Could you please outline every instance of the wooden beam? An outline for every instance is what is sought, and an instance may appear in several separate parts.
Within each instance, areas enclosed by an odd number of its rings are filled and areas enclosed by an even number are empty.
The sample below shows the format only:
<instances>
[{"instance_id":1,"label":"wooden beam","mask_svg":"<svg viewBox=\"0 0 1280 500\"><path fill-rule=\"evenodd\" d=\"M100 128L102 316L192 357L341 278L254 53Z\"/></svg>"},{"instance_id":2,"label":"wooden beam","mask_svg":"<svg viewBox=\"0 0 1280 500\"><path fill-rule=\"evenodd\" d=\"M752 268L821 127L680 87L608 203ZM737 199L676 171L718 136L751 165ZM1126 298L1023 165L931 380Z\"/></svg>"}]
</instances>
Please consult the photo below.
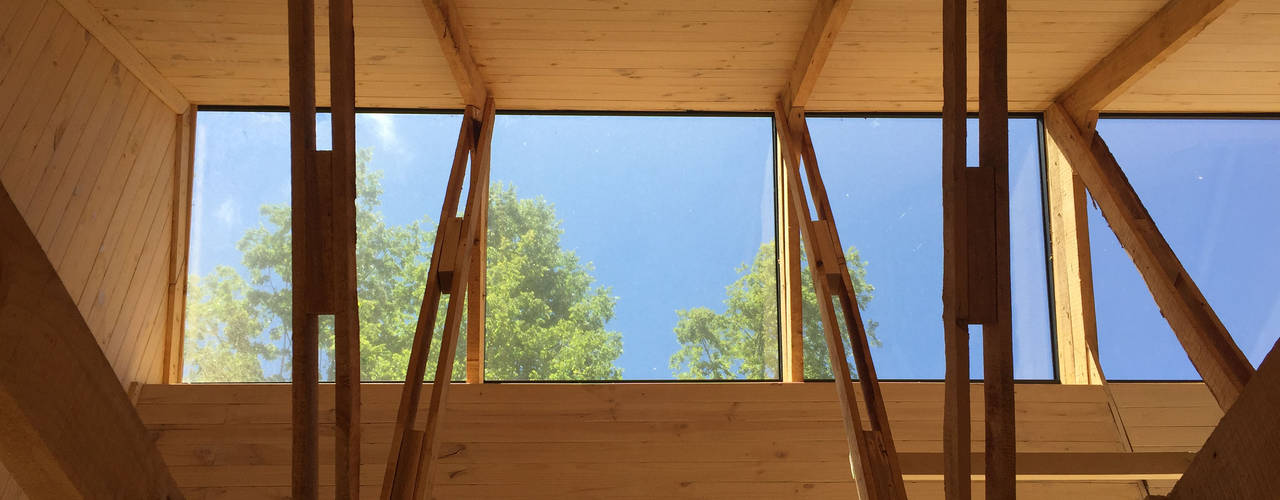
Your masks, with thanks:
<instances>
[{"instance_id":1,"label":"wooden beam","mask_svg":"<svg viewBox=\"0 0 1280 500\"><path fill-rule=\"evenodd\" d=\"M191 106L185 96L154 67L148 59L111 24L89 0L58 0L64 9L69 13L91 34L127 69L158 98L176 114L185 114Z\"/></svg>"},{"instance_id":2,"label":"wooden beam","mask_svg":"<svg viewBox=\"0 0 1280 500\"><path fill-rule=\"evenodd\" d=\"M0 459L27 496L33 499L107 498L183 498L174 480L76 304L5 188L0 187L0 294L0 392Z\"/></svg>"},{"instance_id":3,"label":"wooden beam","mask_svg":"<svg viewBox=\"0 0 1280 500\"><path fill-rule=\"evenodd\" d=\"M1187 470L1168 495L1168 499L1252 499L1275 498L1280 488L1280 476L1276 469L1280 459L1280 426L1276 422L1276 416L1280 411L1280 342L1276 343L1236 402L1224 416L1195 457Z\"/></svg>"},{"instance_id":4,"label":"wooden beam","mask_svg":"<svg viewBox=\"0 0 1280 500\"><path fill-rule=\"evenodd\" d=\"M782 133L786 124L776 124L775 135L775 183L778 187L776 195L777 238L778 292L780 300L781 348L781 377L783 382L805 382L803 303L800 224L795 208L791 203Z\"/></svg>"},{"instance_id":5,"label":"wooden beam","mask_svg":"<svg viewBox=\"0 0 1280 500\"><path fill-rule=\"evenodd\" d=\"M291 213L293 306L292 311L292 369L291 374L292 396L292 498L296 500L314 500L318 498L319 480L318 442L319 434L318 411L318 318L309 312L316 306L313 287L323 282L324 267L318 252L311 250L321 248L314 225L319 222L319 217L310 217L306 214L320 214L315 194L320 192L316 173L315 84L315 49L314 0L288 0L289 89L291 157Z\"/></svg>"},{"instance_id":6,"label":"wooden beam","mask_svg":"<svg viewBox=\"0 0 1280 500\"><path fill-rule=\"evenodd\" d=\"M1145 280L1157 304L1193 363L1224 411L1230 407L1253 375L1254 369L1232 338L1162 235L1100 135L1072 119L1063 106L1054 103L1045 113L1046 130L1085 185L1122 245L1127 251Z\"/></svg>"},{"instance_id":7,"label":"wooden beam","mask_svg":"<svg viewBox=\"0 0 1280 500\"><path fill-rule=\"evenodd\" d=\"M472 107L479 108L483 106L488 92L485 80L480 72L476 63L463 25L460 19L459 10L454 0L422 0L429 19L447 63L453 75L465 104Z\"/></svg>"},{"instance_id":8,"label":"wooden beam","mask_svg":"<svg viewBox=\"0 0 1280 500\"><path fill-rule=\"evenodd\" d=\"M360 496L361 418L361 373L356 244L357 232L356 185L357 181L356 148L356 94L354 17L352 0L329 0L329 13L331 133L331 184L329 192L321 192L319 196L329 196L332 215L329 241L323 243L332 253L329 259L333 267L324 270L331 278L325 285L333 296L335 387L335 498L339 500L358 500Z\"/></svg>"},{"instance_id":9,"label":"wooden beam","mask_svg":"<svg viewBox=\"0 0 1280 500\"><path fill-rule=\"evenodd\" d=\"M803 107L807 102L815 86L826 60L830 53L852 5L853 0L818 0L795 61L792 67L787 85L784 91L784 98L788 106Z\"/></svg>"},{"instance_id":10,"label":"wooden beam","mask_svg":"<svg viewBox=\"0 0 1280 500\"><path fill-rule=\"evenodd\" d=\"M1170 0L1167 4L1066 90L1059 99L1071 117L1077 121L1091 126L1097 111L1105 108L1108 104L1191 39L1239 0Z\"/></svg>"},{"instance_id":11,"label":"wooden beam","mask_svg":"<svg viewBox=\"0 0 1280 500\"><path fill-rule=\"evenodd\" d=\"M971 454L970 361L968 323L964 313L967 309L968 249L964 192L964 179L967 159L967 0L945 0L943 4L943 83L944 91L942 144L944 228L944 281L943 285L944 321L945 383L943 425L943 469L945 498L949 500L968 500L972 495L971 479L972 461Z\"/></svg>"},{"instance_id":12,"label":"wooden beam","mask_svg":"<svg viewBox=\"0 0 1280 500\"><path fill-rule=\"evenodd\" d=\"M1191 463L1195 453L1187 452L1035 452L1017 454L1017 480L1042 482L1178 480ZM900 453L904 479L908 481L943 481L946 467L943 456L936 453ZM971 478L980 481L985 480L983 453L973 453L969 461L975 465Z\"/></svg>"},{"instance_id":13,"label":"wooden beam","mask_svg":"<svg viewBox=\"0 0 1280 500\"><path fill-rule=\"evenodd\" d=\"M986 496L992 500L1011 500L1016 497L1016 449L1012 333L1009 219L1008 77L1007 0L979 0L979 168L989 171L994 220L994 237L987 251L994 253L995 317L983 323L985 422ZM970 260L980 257L971 251Z\"/></svg>"},{"instance_id":14,"label":"wooden beam","mask_svg":"<svg viewBox=\"0 0 1280 500\"><path fill-rule=\"evenodd\" d=\"M166 338L163 361L163 382L170 384L181 383L182 375L190 231L196 116L196 109L194 106L185 114L176 117L174 154L171 232L166 315Z\"/></svg>"}]
</instances>

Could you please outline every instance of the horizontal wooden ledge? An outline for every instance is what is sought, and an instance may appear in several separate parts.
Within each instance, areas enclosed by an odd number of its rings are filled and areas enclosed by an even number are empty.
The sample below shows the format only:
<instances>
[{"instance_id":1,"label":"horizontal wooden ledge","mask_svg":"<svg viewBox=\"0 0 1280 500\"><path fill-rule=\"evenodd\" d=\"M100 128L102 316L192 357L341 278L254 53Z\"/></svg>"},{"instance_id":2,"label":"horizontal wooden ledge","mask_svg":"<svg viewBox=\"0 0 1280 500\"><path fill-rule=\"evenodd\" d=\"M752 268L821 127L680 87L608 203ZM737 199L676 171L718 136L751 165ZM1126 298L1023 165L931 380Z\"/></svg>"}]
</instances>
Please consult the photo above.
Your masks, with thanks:
<instances>
[{"instance_id":1,"label":"horizontal wooden ledge","mask_svg":"<svg viewBox=\"0 0 1280 500\"><path fill-rule=\"evenodd\" d=\"M1017 453L1017 481L1126 481L1149 480L1178 480L1196 455L1192 452L1039 452L1039 453ZM899 453L905 481L943 481L943 457L941 453ZM985 457L983 453L972 453L971 458L972 476L974 480L984 480Z\"/></svg>"}]
</instances>

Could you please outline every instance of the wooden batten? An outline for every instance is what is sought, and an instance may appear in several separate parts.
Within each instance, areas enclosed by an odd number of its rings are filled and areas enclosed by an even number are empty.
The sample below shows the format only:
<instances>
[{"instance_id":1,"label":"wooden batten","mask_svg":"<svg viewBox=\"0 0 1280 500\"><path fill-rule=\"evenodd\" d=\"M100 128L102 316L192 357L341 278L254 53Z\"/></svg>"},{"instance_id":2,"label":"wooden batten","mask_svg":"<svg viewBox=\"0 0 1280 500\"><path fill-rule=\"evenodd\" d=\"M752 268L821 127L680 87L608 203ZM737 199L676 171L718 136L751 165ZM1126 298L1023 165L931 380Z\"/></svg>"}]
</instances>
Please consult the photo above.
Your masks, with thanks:
<instances>
[{"instance_id":1,"label":"wooden batten","mask_svg":"<svg viewBox=\"0 0 1280 500\"><path fill-rule=\"evenodd\" d=\"M781 366L780 372L783 382L804 382L804 339L801 238L798 217L790 199L789 179L786 167L786 154L782 142L783 124L775 123L774 148L775 152L776 220L778 220L776 249L778 272Z\"/></svg>"},{"instance_id":2,"label":"wooden batten","mask_svg":"<svg viewBox=\"0 0 1280 500\"><path fill-rule=\"evenodd\" d=\"M91 498L108 494L123 498L183 498L167 468L91 330L24 217L5 188L0 188L0 305L0 399L0 460L28 498Z\"/></svg>"}]
</instances>

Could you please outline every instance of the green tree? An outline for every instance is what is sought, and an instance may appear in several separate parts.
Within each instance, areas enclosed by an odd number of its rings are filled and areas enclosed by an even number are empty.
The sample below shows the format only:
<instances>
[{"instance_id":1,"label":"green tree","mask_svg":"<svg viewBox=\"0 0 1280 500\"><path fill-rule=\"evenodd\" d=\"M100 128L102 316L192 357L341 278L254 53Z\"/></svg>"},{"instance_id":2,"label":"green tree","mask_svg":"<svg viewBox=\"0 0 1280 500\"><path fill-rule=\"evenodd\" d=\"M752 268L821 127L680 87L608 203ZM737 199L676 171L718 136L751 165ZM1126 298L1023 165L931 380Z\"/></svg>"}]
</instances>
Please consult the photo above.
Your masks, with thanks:
<instances>
[{"instance_id":1,"label":"green tree","mask_svg":"<svg viewBox=\"0 0 1280 500\"><path fill-rule=\"evenodd\" d=\"M719 314L704 306L677 311L678 320L674 332L682 347L670 359L670 367L681 379L756 379L778 377L778 312L776 260L774 243L766 243L760 247L753 261L738 268L739 278L726 288L725 311ZM801 277L803 304L804 372L806 378L832 378L830 362L819 316L817 300L806 259L802 254L802 272ZM860 309L864 309L873 297L874 288L866 279L866 264L855 247L850 247L845 253ZM877 322L863 319L871 345L880 344L876 334ZM844 319L838 312L840 328L844 331ZM846 341L846 356L852 355Z\"/></svg>"},{"instance_id":2,"label":"green tree","mask_svg":"<svg viewBox=\"0 0 1280 500\"><path fill-rule=\"evenodd\" d=\"M515 188L497 183L491 188L486 313L486 376L497 380L620 379L621 371L614 363L621 353L621 334L605 329L615 303L607 288L595 286L591 266L559 246L562 230L552 205L541 199L518 199ZM189 284L185 355L188 381L284 381L290 372L291 304L291 258L290 207L286 204L261 206L262 224L247 231L237 243L246 275L229 266L219 266L205 276L193 276ZM357 266L361 335L362 377L367 380L403 380L437 226L426 216L405 225L388 225L380 210L381 173L370 168L371 153L367 150L359 152L357 180ZM465 324L453 367L455 379L465 374ZM445 307L442 303L431 348L431 359L438 354ZM320 343L324 352L333 352L332 326L322 325ZM332 374L332 356L322 356L326 373ZM434 376L434 361L428 365L427 378Z\"/></svg>"}]
</instances>

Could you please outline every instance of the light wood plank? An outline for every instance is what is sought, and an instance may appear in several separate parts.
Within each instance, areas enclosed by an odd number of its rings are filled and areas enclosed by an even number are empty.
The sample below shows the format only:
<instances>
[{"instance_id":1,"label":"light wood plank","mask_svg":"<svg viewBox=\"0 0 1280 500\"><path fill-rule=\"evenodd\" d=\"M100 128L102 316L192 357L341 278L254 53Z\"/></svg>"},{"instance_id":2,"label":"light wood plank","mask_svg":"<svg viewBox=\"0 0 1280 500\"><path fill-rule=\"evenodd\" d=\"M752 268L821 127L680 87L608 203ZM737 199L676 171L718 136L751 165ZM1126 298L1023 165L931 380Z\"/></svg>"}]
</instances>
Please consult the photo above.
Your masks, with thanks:
<instances>
[{"instance_id":1,"label":"light wood plank","mask_svg":"<svg viewBox=\"0 0 1280 500\"><path fill-rule=\"evenodd\" d=\"M183 94L167 80L155 68L101 13L89 0L57 0L59 4L102 44L158 98L163 101L176 115L186 113L189 107L189 103Z\"/></svg>"},{"instance_id":2,"label":"light wood plank","mask_svg":"<svg viewBox=\"0 0 1280 500\"><path fill-rule=\"evenodd\" d=\"M475 107L483 106L488 92L484 78L477 65L455 0L422 0L428 18L434 31L441 50L466 104Z\"/></svg>"},{"instance_id":3,"label":"light wood plank","mask_svg":"<svg viewBox=\"0 0 1280 500\"><path fill-rule=\"evenodd\" d=\"M0 317L8 327L0 331L0 356L8 361L0 365L0 417L3 460L25 492L38 498L74 498L84 494L117 495L136 498L183 498L151 440L71 298L29 227L5 190L0 198L0 225L5 248L0 286L9 291L0 302Z\"/></svg>"}]
</instances>

